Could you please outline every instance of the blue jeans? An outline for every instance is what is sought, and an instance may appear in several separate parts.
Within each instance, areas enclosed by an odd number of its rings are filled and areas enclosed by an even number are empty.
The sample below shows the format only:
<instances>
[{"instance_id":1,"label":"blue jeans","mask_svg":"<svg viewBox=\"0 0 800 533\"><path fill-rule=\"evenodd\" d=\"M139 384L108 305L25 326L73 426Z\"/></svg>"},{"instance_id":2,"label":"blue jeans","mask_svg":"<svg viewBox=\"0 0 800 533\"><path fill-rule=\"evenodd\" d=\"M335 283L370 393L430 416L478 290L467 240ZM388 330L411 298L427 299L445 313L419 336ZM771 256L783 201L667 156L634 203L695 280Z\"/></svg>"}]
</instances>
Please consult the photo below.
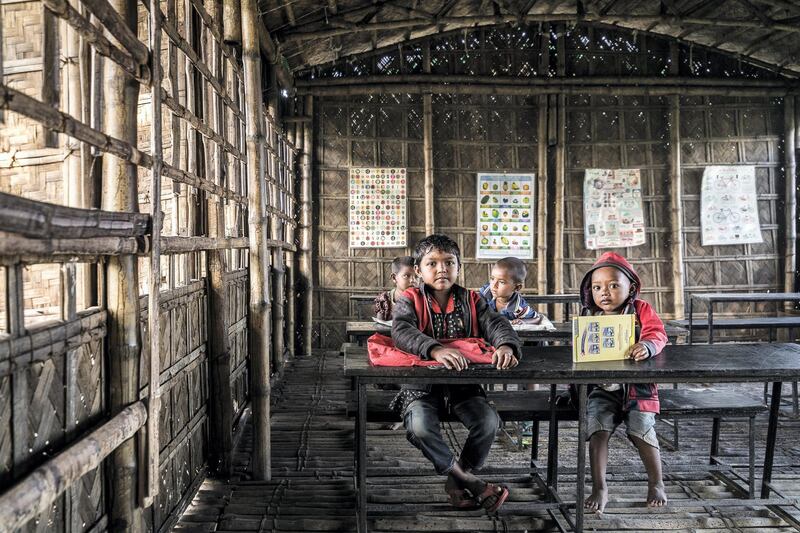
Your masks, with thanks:
<instances>
[{"instance_id":1,"label":"blue jeans","mask_svg":"<svg viewBox=\"0 0 800 533\"><path fill-rule=\"evenodd\" d=\"M443 393L447 390L445 386L435 386L432 392L410 403L404 412L404 424L407 431L407 438L411 444L421 450L423 454L433 465L438 474L447 474L454 466L456 458L441 435L439 413L448 407ZM473 395L465 398L457 397L458 403L452 403L448 406L457 419L461 421L469 431L468 438L464 444L460 458L461 467L467 470L478 469L484 464L500 424L499 416L483 395Z\"/></svg>"}]
</instances>

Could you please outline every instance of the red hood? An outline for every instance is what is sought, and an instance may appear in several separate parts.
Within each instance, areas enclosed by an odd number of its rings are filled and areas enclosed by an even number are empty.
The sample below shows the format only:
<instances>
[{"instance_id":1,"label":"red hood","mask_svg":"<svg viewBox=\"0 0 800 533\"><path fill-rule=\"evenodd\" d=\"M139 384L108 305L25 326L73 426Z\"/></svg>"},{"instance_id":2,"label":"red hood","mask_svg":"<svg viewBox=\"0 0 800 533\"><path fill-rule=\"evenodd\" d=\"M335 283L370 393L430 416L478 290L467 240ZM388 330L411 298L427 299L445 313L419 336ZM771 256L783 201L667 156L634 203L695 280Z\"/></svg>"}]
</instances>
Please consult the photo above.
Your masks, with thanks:
<instances>
[{"instance_id":1,"label":"red hood","mask_svg":"<svg viewBox=\"0 0 800 533\"><path fill-rule=\"evenodd\" d=\"M591 290L591 278L592 272L599 268L611 266L620 269L635 285L635 291L626 304L630 303L638 297L641 286L640 278L630 263L625 258L618 254L613 252L604 252L586 273L580 285L580 296L582 307L590 309L596 307L593 300Z\"/></svg>"}]
</instances>

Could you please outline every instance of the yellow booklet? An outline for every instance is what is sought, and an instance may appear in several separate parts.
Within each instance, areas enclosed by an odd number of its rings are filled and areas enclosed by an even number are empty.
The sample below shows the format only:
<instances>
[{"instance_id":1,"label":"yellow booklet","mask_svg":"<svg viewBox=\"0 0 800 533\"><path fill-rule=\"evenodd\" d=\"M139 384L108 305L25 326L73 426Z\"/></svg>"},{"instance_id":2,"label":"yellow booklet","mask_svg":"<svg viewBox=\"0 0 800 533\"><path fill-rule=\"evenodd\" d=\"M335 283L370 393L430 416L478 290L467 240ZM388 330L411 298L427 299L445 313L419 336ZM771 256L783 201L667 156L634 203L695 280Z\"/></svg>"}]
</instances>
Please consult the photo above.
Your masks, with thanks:
<instances>
[{"instance_id":1,"label":"yellow booklet","mask_svg":"<svg viewBox=\"0 0 800 533\"><path fill-rule=\"evenodd\" d=\"M624 359L627 351L635 342L635 314L623 314L621 315L603 315L574 317L572 321L573 345L573 362L583 362L619 360Z\"/></svg>"}]
</instances>

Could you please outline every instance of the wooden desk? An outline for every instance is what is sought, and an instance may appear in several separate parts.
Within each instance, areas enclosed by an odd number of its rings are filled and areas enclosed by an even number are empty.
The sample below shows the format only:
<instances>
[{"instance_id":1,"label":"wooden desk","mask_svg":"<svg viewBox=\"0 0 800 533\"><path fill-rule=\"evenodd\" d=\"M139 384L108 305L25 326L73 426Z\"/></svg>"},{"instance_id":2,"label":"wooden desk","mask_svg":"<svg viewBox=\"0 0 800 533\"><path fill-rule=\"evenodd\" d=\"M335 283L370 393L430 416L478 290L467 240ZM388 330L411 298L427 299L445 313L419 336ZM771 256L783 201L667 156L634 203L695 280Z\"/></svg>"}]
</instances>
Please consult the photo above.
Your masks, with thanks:
<instances>
[{"instance_id":1,"label":"wooden desk","mask_svg":"<svg viewBox=\"0 0 800 533\"><path fill-rule=\"evenodd\" d=\"M800 301L800 293L731 292L733 293L692 293L689 297L688 317L689 343L693 344L693 334L695 329L706 328L709 344L713 343L713 334L715 326L719 328L776 328L785 327L792 328L800 326L800 317L763 317L724 319L719 321L715 324L713 315L715 303L768 302L775 302ZM699 321L695 322L693 318L693 305L695 301L707 304L707 319L703 322ZM681 324L676 321L672 324Z\"/></svg>"},{"instance_id":2,"label":"wooden desk","mask_svg":"<svg viewBox=\"0 0 800 533\"><path fill-rule=\"evenodd\" d=\"M345 375L354 381L357 403L355 468L356 472L357 516L360 533L367 532L366 457L367 384L388 384L417 383L429 384L442 383L572 383L578 386L579 407L577 480L585 480L587 422L586 417L587 385L600 382L623 383L657 382L662 383L711 382L773 382L761 490L761 499L769 497L782 382L800 379L800 345L789 343L767 344L730 344L725 346L724 360L713 345L668 345L659 356L643 362L618 361L578 364L572 362L571 348L567 346L541 347L524 347L521 365L501 372L485 365L475 366L461 372L440 368L434 369L418 367L374 367L368 363L363 346L345 349ZM583 530L583 505L586 485L581 481L577 485L574 528L579 532ZM742 504L756 505L759 500L748 500ZM563 512L567 506L559 504Z\"/></svg>"},{"instance_id":3,"label":"wooden desk","mask_svg":"<svg viewBox=\"0 0 800 533\"><path fill-rule=\"evenodd\" d=\"M522 330L512 325L523 343L551 341L569 342L571 338L571 323L555 322L555 331L538 330L540 331ZM352 321L346 323L346 332L349 340L358 344L363 344L368 337L375 333L391 336L391 327L371 321ZM679 338L684 336L689 332L685 328L666 324L665 329L670 342L674 343Z\"/></svg>"}]
</instances>

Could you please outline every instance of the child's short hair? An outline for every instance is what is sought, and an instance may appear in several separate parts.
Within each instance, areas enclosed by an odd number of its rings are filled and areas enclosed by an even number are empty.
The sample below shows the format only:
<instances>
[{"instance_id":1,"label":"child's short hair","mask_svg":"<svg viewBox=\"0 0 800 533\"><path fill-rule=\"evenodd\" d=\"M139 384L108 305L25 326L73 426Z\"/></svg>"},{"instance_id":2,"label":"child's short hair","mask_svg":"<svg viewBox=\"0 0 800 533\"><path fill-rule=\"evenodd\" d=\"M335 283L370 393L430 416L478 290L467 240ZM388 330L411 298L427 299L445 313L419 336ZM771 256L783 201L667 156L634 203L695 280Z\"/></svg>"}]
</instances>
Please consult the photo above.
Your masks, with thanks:
<instances>
[{"instance_id":1,"label":"child's short hair","mask_svg":"<svg viewBox=\"0 0 800 533\"><path fill-rule=\"evenodd\" d=\"M459 266L461 265L460 250L456 242L447 236L442 234L431 234L419 241L415 248L413 257L416 264L419 265L423 257L434 250L444 253L448 253L454 255L458 262Z\"/></svg>"},{"instance_id":2,"label":"child's short hair","mask_svg":"<svg viewBox=\"0 0 800 533\"><path fill-rule=\"evenodd\" d=\"M391 266L391 270L393 274L398 274L403 267L409 267L413 268L415 264L415 259L411 256L400 256L393 259Z\"/></svg>"},{"instance_id":3,"label":"child's short hair","mask_svg":"<svg viewBox=\"0 0 800 533\"><path fill-rule=\"evenodd\" d=\"M515 257L506 257L496 261L494 267L505 269L510 275L514 281L521 284L525 281L527 274L527 268L523 261Z\"/></svg>"}]
</instances>

